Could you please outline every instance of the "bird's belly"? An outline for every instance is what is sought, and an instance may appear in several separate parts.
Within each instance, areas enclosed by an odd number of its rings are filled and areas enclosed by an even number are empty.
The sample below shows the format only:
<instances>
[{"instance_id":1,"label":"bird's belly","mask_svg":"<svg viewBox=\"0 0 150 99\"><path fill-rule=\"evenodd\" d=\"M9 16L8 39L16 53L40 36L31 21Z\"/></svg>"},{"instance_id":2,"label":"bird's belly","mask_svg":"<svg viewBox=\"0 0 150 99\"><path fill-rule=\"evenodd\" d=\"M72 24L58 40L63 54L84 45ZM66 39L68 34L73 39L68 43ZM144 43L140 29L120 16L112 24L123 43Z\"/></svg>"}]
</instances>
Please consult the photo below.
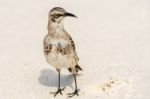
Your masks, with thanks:
<instances>
[{"instance_id":1,"label":"bird's belly","mask_svg":"<svg viewBox=\"0 0 150 99\"><path fill-rule=\"evenodd\" d=\"M60 53L49 53L46 57L48 63L56 68L60 69L63 68L68 68L76 66L75 65L75 59L69 55L63 55Z\"/></svg>"}]
</instances>

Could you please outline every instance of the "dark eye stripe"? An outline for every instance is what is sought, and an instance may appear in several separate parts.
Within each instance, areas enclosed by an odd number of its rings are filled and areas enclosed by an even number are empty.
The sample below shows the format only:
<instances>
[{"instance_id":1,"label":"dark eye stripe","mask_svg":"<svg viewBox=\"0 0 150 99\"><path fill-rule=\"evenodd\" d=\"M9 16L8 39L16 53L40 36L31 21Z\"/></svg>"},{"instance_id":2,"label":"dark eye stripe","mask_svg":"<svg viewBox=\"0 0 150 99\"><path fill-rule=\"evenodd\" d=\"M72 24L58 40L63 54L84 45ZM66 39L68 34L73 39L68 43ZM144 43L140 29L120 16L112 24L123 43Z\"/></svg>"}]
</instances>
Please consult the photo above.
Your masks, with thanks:
<instances>
[{"instance_id":1,"label":"dark eye stripe","mask_svg":"<svg viewBox=\"0 0 150 99\"><path fill-rule=\"evenodd\" d=\"M58 17L59 15L59 17L64 15L60 14L57 14Z\"/></svg>"},{"instance_id":2,"label":"dark eye stripe","mask_svg":"<svg viewBox=\"0 0 150 99\"><path fill-rule=\"evenodd\" d=\"M52 16L55 18L59 18L59 17L64 15L61 14L56 14Z\"/></svg>"}]
</instances>

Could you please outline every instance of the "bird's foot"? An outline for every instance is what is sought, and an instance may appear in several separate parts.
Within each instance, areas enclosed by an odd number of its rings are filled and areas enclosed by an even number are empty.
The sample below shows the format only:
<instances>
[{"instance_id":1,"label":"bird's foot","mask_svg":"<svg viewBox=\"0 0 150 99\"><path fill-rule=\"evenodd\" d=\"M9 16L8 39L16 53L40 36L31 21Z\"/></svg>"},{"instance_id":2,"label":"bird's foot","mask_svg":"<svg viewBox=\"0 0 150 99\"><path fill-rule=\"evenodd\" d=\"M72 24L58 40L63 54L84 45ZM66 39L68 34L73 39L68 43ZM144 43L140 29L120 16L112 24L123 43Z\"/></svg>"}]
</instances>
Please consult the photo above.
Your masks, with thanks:
<instances>
[{"instance_id":1,"label":"bird's foot","mask_svg":"<svg viewBox=\"0 0 150 99\"><path fill-rule=\"evenodd\" d=\"M65 88L66 87L62 88L63 89L59 88L56 92L51 92L52 95L53 93L55 98L56 94L57 96L59 92L62 96L62 92Z\"/></svg>"},{"instance_id":2,"label":"bird's foot","mask_svg":"<svg viewBox=\"0 0 150 99\"><path fill-rule=\"evenodd\" d=\"M72 93L68 93L68 97L70 98L76 95L79 96L78 91L79 93L79 89L77 89Z\"/></svg>"}]
</instances>

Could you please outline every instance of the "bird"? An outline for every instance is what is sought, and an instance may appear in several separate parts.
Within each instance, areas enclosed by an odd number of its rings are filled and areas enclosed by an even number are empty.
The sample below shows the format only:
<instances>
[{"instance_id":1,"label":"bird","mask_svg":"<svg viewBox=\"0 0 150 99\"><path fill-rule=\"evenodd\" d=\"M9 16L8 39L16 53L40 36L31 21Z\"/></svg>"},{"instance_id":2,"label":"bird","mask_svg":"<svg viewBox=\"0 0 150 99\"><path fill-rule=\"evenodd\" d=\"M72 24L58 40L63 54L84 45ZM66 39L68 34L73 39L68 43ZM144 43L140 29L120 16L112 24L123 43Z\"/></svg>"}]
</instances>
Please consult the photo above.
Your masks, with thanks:
<instances>
[{"instance_id":1,"label":"bird","mask_svg":"<svg viewBox=\"0 0 150 99\"><path fill-rule=\"evenodd\" d=\"M77 55L75 45L73 40L69 34L65 29L63 23L65 18L68 17L72 17L77 18L77 16L73 14L68 12L64 9L60 7L54 7L49 11L48 20L48 27L47 25L48 32L46 36L45 36L43 41L44 51L44 55L46 59L46 60L49 64L55 68L58 73L58 88L56 92L50 92L55 95L54 96L54 97L59 94L63 95L62 94L62 91L66 88L61 88L60 83L60 74L62 69L68 69L73 75L75 83L75 88L74 92L66 94L69 96L67 97L72 97L76 95L79 96L78 92L79 92L77 85L76 75L78 71L82 71L83 70L78 64L79 59Z\"/></svg>"}]
</instances>

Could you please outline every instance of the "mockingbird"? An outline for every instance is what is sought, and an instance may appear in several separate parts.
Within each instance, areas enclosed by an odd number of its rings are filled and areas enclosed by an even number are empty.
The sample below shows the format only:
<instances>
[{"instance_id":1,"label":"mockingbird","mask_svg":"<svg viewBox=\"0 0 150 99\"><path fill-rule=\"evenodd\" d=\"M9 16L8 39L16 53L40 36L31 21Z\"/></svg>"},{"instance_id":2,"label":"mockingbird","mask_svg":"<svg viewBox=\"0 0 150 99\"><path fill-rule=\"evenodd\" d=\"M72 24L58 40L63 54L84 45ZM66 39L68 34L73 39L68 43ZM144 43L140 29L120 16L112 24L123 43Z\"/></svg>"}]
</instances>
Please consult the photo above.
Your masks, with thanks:
<instances>
[{"instance_id":1,"label":"mockingbird","mask_svg":"<svg viewBox=\"0 0 150 99\"><path fill-rule=\"evenodd\" d=\"M48 63L54 67L55 67L58 73L58 90L56 92L52 92L53 95L54 93L54 98L58 93L62 94L62 92L60 92L64 90L64 88L60 88L60 73L62 68L65 68L69 70L69 71L73 73L73 75L75 82L75 91L72 93L68 93L69 97L76 95L78 96L78 93L79 89L77 87L76 74L79 70L83 70L82 69L78 64L79 59L75 50L75 45L71 37L66 31L64 28L63 23L64 18L68 16L72 17L76 17L75 15L67 12L62 8L58 7L54 7L56 8L51 9L49 13L48 24L48 34L45 36L44 41L44 54Z\"/></svg>"}]
</instances>

